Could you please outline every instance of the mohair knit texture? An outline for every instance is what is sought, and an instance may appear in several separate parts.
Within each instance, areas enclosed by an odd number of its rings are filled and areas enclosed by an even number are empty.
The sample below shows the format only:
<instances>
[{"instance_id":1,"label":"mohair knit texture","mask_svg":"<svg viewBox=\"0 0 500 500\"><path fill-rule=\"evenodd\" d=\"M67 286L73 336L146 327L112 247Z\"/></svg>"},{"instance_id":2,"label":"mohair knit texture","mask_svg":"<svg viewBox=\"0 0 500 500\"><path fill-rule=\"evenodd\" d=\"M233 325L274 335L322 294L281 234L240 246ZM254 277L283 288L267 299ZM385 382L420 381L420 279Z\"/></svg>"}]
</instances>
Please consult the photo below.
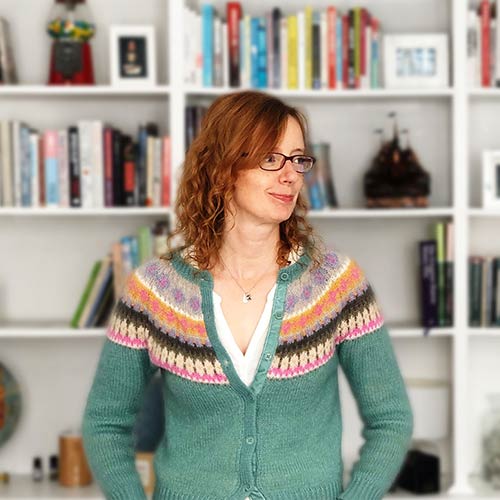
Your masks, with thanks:
<instances>
[{"instance_id":1,"label":"mohair knit texture","mask_svg":"<svg viewBox=\"0 0 500 500\"><path fill-rule=\"evenodd\" d=\"M209 271L197 269L186 257L185 251L177 251L171 260L153 259L132 272L114 309L83 418L84 447L92 471L107 498L119 500L146 499L135 467L132 430L145 388L157 369L161 372L165 405L165 432L155 454L155 500L233 500L256 499L281 500L381 500L398 474L411 440L413 416L392 343L372 289L356 260L330 249L323 254L320 267L315 270L307 251L295 262L280 269L267 336L255 377L250 387L242 382L216 332L213 309L213 278ZM346 375L363 422L364 443L344 489L341 450L342 423L338 381L339 364Z\"/></svg>"}]
</instances>

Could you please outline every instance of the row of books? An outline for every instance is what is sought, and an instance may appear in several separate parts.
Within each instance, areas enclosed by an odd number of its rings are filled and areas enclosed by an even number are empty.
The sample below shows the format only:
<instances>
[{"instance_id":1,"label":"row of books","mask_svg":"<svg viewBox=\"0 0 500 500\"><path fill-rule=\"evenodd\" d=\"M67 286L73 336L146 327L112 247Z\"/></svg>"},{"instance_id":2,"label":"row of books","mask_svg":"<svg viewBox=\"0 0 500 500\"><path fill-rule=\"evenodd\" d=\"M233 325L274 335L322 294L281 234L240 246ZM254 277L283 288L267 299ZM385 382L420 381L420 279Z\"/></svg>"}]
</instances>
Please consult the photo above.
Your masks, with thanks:
<instances>
[{"instance_id":1,"label":"row of books","mask_svg":"<svg viewBox=\"0 0 500 500\"><path fill-rule=\"evenodd\" d=\"M421 301L421 324L427 328L449 326L453 326L453 273L454 265L453 242L453 222L436 222L433 228L434 238L424 240L419 242L419 262Z\"/></svg>"},{"instance_id":2,"label":"row of books","mask_svg":"<svg viewBox=\"0 0 500 500\"><path fill-rule=\"evenodd\" d=\"M198 134L201 128L201 124L204 117L209 107L200 105L187 105L185 109L185 138L186 152L189 148L189 147L194 139Z\"/></svg>"},{"instance_id":3,"label":"row of books","mask_svg":"<svg viewBox=\"0 0 500 500\"><path fill-rule=\"evenodd\" d=\"M469 257L469 325L473 327L483 327L500 326L500 256L482 256L474 255Z\"/></svg>"},{"instance_id":4,"label":"row of books","mask_svg":"<svg viewBox=\"0 0 500 500\"><path fill-rule=\"evenodd\" d=\"M380 87L381 49L380 21L366 8L359 6L350 8L342 12L336 6L329 6L324 9L313 9L310 5L292 14L285 14L279 7L275 7L259 16L244 14L240 2L227 2L225 13L218 12L211 3L202 3L200 11L186 6L184 11L185 73L185 83L200 86L217 86L300 89L352 89Z\"/></svg>"},{"instance_id":5,"label":"row of books","mask_svg":"<svg viewBox=\"0 0 500 500\"><path fill-rule=\"evenodd\" d=\"M0 84L14 84L18 82L16 64L13 55L12 43L10 31L10 26L6 18L0 17Z\"/></svg>"},{"instance_id":6,"label":"row of books","mask_svg":"<svg viewBox=\"0 0 500 500\"><path fill-rule=\"evenodd\" d=\"M104 326L107 322L113 306L117 299L121 294L125 281L131 272L140 265L155 257L165 254L167 250L166 242L169 231L169 224L166 220L158 221L152 226L140 226L137 235L126 235L112 245L111 250L104 258L94 262L77 306L70 323L72 328L88 328Z\"/></svg>"},{"instance_id":7,"label":"row of books","mask_svg":"<svg viewBox=\"0 0 500 500\"><path fill-rule=\"evenodd\" d=\"M70 207L97 208L121 206L170 206L171 152L170 136L159 136L158 124L154 123L139 125L137 139L100 120L82 120L66 128L40 131L19 120L0 120L0 205L20 207Z\"/></svg>"},{"instance_id":8,"label":"row of books","mask_svg":"<svg viewBox=\"0 0 500 500\"><path fill-rule=\"evenodd\" d=\"M497 14L500 8L500 0L481 0L476 8L470 8L468 11L467 24L467 73L469 84L473 87L491 87L500 86L500 35L498 31L497 20Z\"/></svg>"}]
</instances>

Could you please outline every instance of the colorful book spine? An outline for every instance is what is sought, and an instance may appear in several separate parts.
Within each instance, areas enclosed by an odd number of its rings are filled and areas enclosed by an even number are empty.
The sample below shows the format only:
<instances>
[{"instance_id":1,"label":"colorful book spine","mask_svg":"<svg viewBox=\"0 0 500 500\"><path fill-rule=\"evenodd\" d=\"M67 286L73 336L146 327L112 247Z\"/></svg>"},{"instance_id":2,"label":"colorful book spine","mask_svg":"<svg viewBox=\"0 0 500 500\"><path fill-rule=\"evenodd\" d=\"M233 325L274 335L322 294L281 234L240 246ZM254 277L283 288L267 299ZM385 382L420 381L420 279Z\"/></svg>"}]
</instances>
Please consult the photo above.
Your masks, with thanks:
<instances>
[{"instance_id":1,"label":"colorful book spine","mask_svg":"<svg viewBox=\"0 0 500 500\"><path fill-rule=\"evenodd\" d=\"M44 159L45 181L45 205L48 207L55 207L59 206L59 183L57 143L58 141L58 135L57 130L46 130L43 135L44 143L43 153Z\"/></svg>"},{"instance_id":2,"label":"colorful book spine","mask_svg":"<svg viewBox=\"0 0 500 500\"><path fill-rule=\"evenodd\" d=\"M228 2L226 8L227 15L228 37L229 61L229 85L232 87L239 87L241 83L240 80L240 23L242 16L242 11L240 2Z\"/></svg>"},{"instance_id":3,"label":"colorful book spine","mask_svg":"<svg viewBox=\"0 0 500 500\"><path fill-rule=\"evenodd\" d=\"M481 322L481 301L482 279L482 264L483 260L482 257L476 256L471 256L469 259L469 326L474 327L480 326Z\"/></svg>"},{"instance_id":4,"label":"colorful book spine","mask_svg":"<svg viewBox=\"0 0 500 500\"><path fill-rule=\"evenodd\" d=\"M336 69L337 81L336 86L339 90L343 88L343 54L344 50L343 39L343 22L342 15L338 14L336 21L336 43L337 47L336 54Z\"/></svg>"},{"instance_id":5,"label":"colorful book spine","mask_svg":"<svg viewBox=\"0 0 500 500\"><path fill-rule=\"evenodd\" d=\"M297 30L297 15L289 15L288 18L288 89L298 89L298 62L297 39L298 35Z\"/></svg>"},{"instance_id":6,"label":"colorful book spine","mask_svg":"<svg viewBox=\"0 0 500 500\"><path fill-rule=\"evenodd\" d=\"M66 208L70 206L69 199L69 172L68 149L68 133L66 129L58 130L58 143L57 148L59 171L59 206Z\"/></svg>"},{"instance_id":7,"label":"colorful book spine","mask_svg":"<svg viewBox=\"0 0 500 500\"><path fill-rule=\"evenodd\" d=\"M40 150L40 137L39 132L31 131L29 135L30 152L31 172L31 207L41 207L40 198L40 161L41 157Z\"/></svg>"},{"instance_id":8,"label":"colorful book spine","mask_svg":"<svg viewBox=\"0 0 500 500\"><path fill-rule=\"evenodd\" d=\"M81 207L82 202L81 198L80 179L79 143L78 127L74 126L70 126L68 129L68 152L69 174L70 207Z\"/></svg>"},{"instance_id":9,"label":"colorful book spine","mask_svg":"<svg viewBox=\"0 0 500 500\"><path fill-rule=\"evenodd\" d=\"M256 88L259 84L259 48L258 50L259 27L260 21L258 17L252 17L250 21L250 30L251 52L250 78L252 87Z\"/></svg>"},{"instance_id":10,"label":"colorful book spine","mask_svg":"<svg viewBox=\"0 0 500 500\"><path fill-rule=\"evenodd\" d=\"M266 17L258 17L257 42L257 88L265 88L268 86L267 79L267 46L266 23Z\"/></svg>"},{"instance_id":11,"label":"colorful book spine","mask_svg":"<svg viewBox=\"0 0 500 500\"><path fill-rule=\"evenodd\" d=\"M203 4L201 8L202 39L203 81L203 85L209 87L213 86L214 81L213 76L213 61L214 39L214 35L213 31L214 27L214 7L210 4Z\"/></svg>"},{"instance_id":12,"label":"colorful book spine","mask_svg":"<svg viewBox=\"0 0 500 500\"><path fill-rule=\"evenodd\" d=\"M305 9L305 70L306 74L305 79L305 89L313 89L313 46L312 31L313 15L313 11L311 6L306 6Z\"/></svg>"},{"instance_id":13,"label":"colorful book spine","mask_svg":"<svg viewBox=\"0 0 500 500\"><path fill-rule=\"evenodd\" d=\"M274 88L281 88L281 60L280 56L281 52L280 47L280 36L281 16L281 11L278 7L272 8L273 35L272 39L273 41L272 49L273 51L273 83Z\"/></svg>"},{"instance_id":14,"label":"colorful book spine","mask_svg":"<svg viewBox=\"0 0 500 500\"><path fill-rule=\"evenodd\" d=\"M312 14L312 89L321 89L321 24L320 11L314 10Z\"/></svg>"},{"instance_id":15,"label":"colorful book spine","mask_svg":"<svg viewBox=\"0 0 500 500\"><path fill-rule=\"evenodd\" d=\"M446 278L445 259L446 253L445 222L439 222L435 224L435 236L437 247L436 255L437 257L437 268L438 300L438 322L439 326L446 326Z\"/></svg>"},{"instance_id":16,"label":"colorful book spine","mask_svg":"<svg viewBox=\"0 0 500 500\"><path fill-rule=\"evenodd\" d=\"M337 12L335 7L329 6L327 9L327 71L328 78L327 85L329 89L335 89L337 84L337 76L336 72L337 68L337 62L336 58L337 50Z\"/></svg>"},{"instance_id":17,"label":"colorful book spine","mask_svg":"<svg viewBox=\"0 0 500 500\"><path fill-rule=\"evenodd\" d=\"M20 131L20 154L21 176L21 204L23 207L27 207L31 206L31 199L32 195L31 190L31 159L30 136L30 132L27 126L21 124Z\"/></svg>"},{"instance_id":18,"label":"colorful book spine","mask_svg":"<svg viewBox=\"0 0 500 500\"><path fill-rule=\"evenodd\" d=\"M454 321L453 307L454 301L454 226L453 222L447 222L445 228L446 245L445 262L445 320L444 322L446 326L452 326Z\"/></svg>"}]
</instances>

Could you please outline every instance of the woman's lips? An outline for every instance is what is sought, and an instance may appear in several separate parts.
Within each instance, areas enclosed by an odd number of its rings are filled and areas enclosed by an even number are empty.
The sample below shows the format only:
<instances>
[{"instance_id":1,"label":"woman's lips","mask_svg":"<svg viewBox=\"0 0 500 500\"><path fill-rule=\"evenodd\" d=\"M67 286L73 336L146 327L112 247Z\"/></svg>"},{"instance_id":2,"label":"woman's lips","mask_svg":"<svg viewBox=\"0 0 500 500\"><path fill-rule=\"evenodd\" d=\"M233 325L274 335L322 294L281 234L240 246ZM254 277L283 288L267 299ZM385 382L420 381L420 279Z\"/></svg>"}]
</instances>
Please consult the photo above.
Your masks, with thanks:
<instances>
[{"instance_id":1,"label":"woman's lips","mask_svg":"<svg viewBox=\"0 0 500 500\"><path fill-rule=\"evenodd\" d=\"M288 203L292 202L294 198L294 196L292 195L280 195L272 193L271 192L271 196L283 202Z\"/></svg>"}]
</instances>

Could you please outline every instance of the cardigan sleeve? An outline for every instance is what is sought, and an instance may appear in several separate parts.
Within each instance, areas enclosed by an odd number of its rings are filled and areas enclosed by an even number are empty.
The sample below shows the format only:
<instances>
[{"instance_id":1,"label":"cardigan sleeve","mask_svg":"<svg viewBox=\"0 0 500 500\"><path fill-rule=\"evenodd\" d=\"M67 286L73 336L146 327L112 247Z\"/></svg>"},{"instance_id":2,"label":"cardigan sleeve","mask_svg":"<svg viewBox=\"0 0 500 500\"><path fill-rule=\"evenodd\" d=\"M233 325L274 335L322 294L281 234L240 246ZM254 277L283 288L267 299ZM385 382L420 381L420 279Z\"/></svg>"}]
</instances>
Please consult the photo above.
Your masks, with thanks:
<instances>
[{"instance_id":1,"label":"cardigan sleeve","mask_svg":"<svg viewBox=\"0 0 500 500\"><path fill-rule=\"evenodd\" d=\"M82 424L83 445L91 470L107 499L117 500L128 499L141 500L146 498L135 464L135 454L132 431L141 405L144 392L148 383L156 371L156 367L151 363L146 345L148 323L146 315L134 301L134 288L137 284L138 277L135 272L125 285L123 295L114 307L107 330L107 337L103 346L95 375L88 397Z\"/></svg>"},{"instance_id":2,"label":"cardigan sleeve","mask_svg":"<svg viewBox=\"0 0 500 500\"><path fill-rule=\"evenodd\" d=\"M398 364L387 328L384 322L373 292L362 271L355 261L350 260L345 275L348 293L339 317L336 340L340 364L345 374L353 394L363 425L362 435L365 440L361 448L358 460L353 467L349 483L339 498L343 500L381 500L396 478L403 463L410 444L413 428L413 415L406 389Z\"/></svg>"}]
</instances>

